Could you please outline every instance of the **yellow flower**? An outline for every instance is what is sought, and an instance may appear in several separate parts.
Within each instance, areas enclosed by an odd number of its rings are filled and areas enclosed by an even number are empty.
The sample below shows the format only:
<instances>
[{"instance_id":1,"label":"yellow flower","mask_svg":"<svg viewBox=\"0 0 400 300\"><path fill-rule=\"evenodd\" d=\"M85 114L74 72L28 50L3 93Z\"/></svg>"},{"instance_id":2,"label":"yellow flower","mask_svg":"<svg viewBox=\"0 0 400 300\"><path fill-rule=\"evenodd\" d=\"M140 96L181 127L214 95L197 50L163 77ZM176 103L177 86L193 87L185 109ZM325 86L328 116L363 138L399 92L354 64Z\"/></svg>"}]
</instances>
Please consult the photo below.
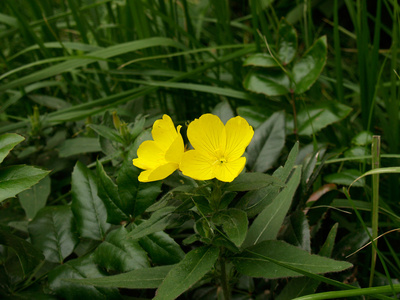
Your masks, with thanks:
<instances>
[{"instance_id":1,"label":"yellow flower","mask_svg":"<svg viewBox=\"0 0 400 300\"><path fill-rule=\"evenodd\" d=\"M245 119L239 116L231 119L227 122L225 126L217 116L210 114L206 114L190 123L187 131L188 139L195 150L190 150L184 153L181 161L180 168L183 174L197 180L208 180L214 178L226 182L231 182L238 176L245 166L246 158L242 156L246 148L249 144L254 134L254 130Z\"/></svg>"},{"instance_id":2,"label":"yellow flower","mask_svg":"<svg viewBox=\"0 0 400 300\"><path fill-rule=\"evenodd\" d=\"M138 158L133 159L133 164L137 167L145 170L140 173L138 180L141 182L148 182L160 180L165 178L174 172L179 166L184 149L184 145L182 137L180 133L181 126L178 126L176 130L171 119L168 115L163 115L162 119L158 120L153 124L152 133L153 141L144 141L139 147L137 152Z\"/></svg>"}]
</instances>

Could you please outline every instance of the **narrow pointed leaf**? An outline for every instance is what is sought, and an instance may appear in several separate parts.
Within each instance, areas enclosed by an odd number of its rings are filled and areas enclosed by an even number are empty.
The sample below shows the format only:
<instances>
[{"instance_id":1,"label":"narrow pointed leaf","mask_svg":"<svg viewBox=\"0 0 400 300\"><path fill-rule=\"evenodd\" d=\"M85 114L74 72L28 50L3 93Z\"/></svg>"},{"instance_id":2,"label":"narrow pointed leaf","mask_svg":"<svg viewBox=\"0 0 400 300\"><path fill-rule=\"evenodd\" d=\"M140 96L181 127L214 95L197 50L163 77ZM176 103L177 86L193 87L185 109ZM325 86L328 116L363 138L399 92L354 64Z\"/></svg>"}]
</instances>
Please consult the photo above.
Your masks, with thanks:
<instances>
[{"instance_id":1,"label":"narrow pointed leaf","mask_svg":"<svg viewBox=\"0 0 400 300\"><path fill-rule=\"evenodd\" d=\"M234 256L233 262L240 273L253 277L276 278L302 276L303 274L295 271L295 269L314 274L319 274L342 271L351 267L350 263L343 261L338 261L324 257L310 254L303 250L282 241L270 241L261 242L261 243L245 250L244 252Z\"/></svg>"},{"instance_id":2,"label":"narrow pointed leaf","mask_svg":"<svg viewBox=\"0 0 400 300\"><path fill-rule=\"evenodd\" d=\"M225 185L224 189L228 191L246 191L259 189L269 185L284 186L284 183L275 177L270 175L256 172L257 173L245 173L241 174L233 181Z\"/></svg>"},{"instance_id":3,"label":"narrow pointed leaf","mask_svg":"<svg viewBox=\"0 0 400 300\"><path fill-rule=\"evenodd\" d=\"M77 225L78 231L82 237L98 240L102 240L106 232L110 226L110 224L106 222L107 216L107 211L102 201L99 197L97 184L94 176L91 170L90 170L84 165L78 161L75 166L72 175L71 189L72 191L72 206L71 206Z\"/></svg>"},{"instance_id":4,"label":"narrow pointed leaf","mask_svg":"<svg viewBox=\"0 0 400 300\"><path fill-rule=\"evenodd\" d=\"M8 154L14 147L25 139L25 138L17 134L13 133L8 133L0 135L0 163L2 163L4 159Z\"/></svg>"},{"instance_id":5,"label":"narrow pointed leaf","mask_svg":"<svg viewBox=\"0 0 400 300\"><path fill-rule=\"evenodd\" d=\"M279 67L279 65L277 61L268 53L256 53L246 58L244 62L243 61L243 66L252 66L268 68L273 67Z\"/></svg>"},{"instance_id":6,"label":"narrow pointed leaf","mask_svg":"<svg viewBox=\"0 0 400 300\"><path fill-rule=\"evenodd\" d=\"M265 207L263 211L259 214L250 227L245 241L243 247L254 245L266 240L271 240L275 239L282 225L284 219L289 208L300 181L301 173L301 168L299 167L295 169L293 174L287 185L276 197L271 204Z\"/></svg>"},{"instance_id":7,"label":"narrow pointed leaf","mask_svg":"<svg viewBox=\"0 0 400 300\"><path fill-rule=\"evenodd\" d=\"M17 165L0 169L0 202L8 198L13 197L19 193L29 188L38 182L47 175L51 171L42 170L31 166L21 165Z\"/></svg>"},{"instance_id":8,"label":"narrow pointed leaf","mask_svg":"<svg viewBox=\"0 0 400 300\"><path fill-rule=\"evenodd\" d=\"M42 251L47 261L58 263L62 263L66 257L72 253L79 241L78 234L75 227L73 215L70 206L55 206L51 207L46 207L39 211L35 218L29 223L28 228L32 244Z\"/></svg>"},{"instance_id":9,"label":"narrow pointed leaf","mask_svg":"<svg viewBox=\"0 0 400 300\"><path fill-rule=\"evenodd\" d=\"M155 300L168 300L176 299L181 294L187 290L213 268L219 254L219 249L211 246L203 246L195 249L186 254L185 258L179 263L174 266L167 275L160 287L158 289L156 295Z\"/></svg>"},{"instance_id":10,"label":"narrow pointed leaf","mask_svg":"<svg viewBox=\"0 0 400 300\"><path fill-rule=\"evenodd\" d=\"M117 142L123 144L124 142L122 138L117 131L108 127L109 126L94 124L89 124L88 127L89 127L99 134L99 135L104 137L112 141Z\"/></svg>"},{"instance_id":11,"label":"narrow pointed leaf","mask_svg":"<svg viewBox=\"0 0 400 300\"><path fill-rule=\"evenodd\" d=\"M158 266L158 267L139 269L124 273L116 275L104 277L95 278L75 279L70 279L66 281L87 285L91 285L101 287L114 287L118 288L141 289L149 289L158 288L166 276L173 266Z\"/></svg>"}]
</instances>

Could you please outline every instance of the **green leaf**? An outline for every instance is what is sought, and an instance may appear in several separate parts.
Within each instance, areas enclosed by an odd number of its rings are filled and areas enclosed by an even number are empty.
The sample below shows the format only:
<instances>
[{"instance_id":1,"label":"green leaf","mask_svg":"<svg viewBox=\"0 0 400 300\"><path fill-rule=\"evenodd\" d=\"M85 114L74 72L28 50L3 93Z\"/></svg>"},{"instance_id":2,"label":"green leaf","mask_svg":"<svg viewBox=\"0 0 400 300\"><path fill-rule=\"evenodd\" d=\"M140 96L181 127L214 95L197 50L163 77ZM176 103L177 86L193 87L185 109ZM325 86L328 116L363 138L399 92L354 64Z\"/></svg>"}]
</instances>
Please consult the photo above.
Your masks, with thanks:
<instances>
[{"instance_id":1,"label":"green leaf","mask_svg":"<svg viewBox=\"0 0 400 300\"><path fill-rule=\"evenodd\" d=\"M228 101L224 100L216 105L214 108L211 113L218 116L225 125L227 121L235 116L234 112Z\"/></svg>"},{"instance_id":2,"label":"green leaf","mask_svg":"<svg viewBox=\"0 0 400 300\"><path fill-rule=\"evenodd\" d=\"M36 249L33 245L22 239L13 235L6 231L0 228L0 245L8 247L14 250L17 256L21 266L23 273L24 277L30 274L44 259L42 253Z\"/></svg>"},{"instance_id":3,"label":"green leaf","mask_svg":"<svg viewBox=\"0 0 400 300\"><path fill-rule=\"evenodd\" d=\"M271 116L273 112L272 112L267 109L262 107L250 106L242 106L237 108L237 112L241 117L245 118L248 122L253 128L257 128L260 125L267 119Z\"/></svg>"},{"instance_id":4,"label":"green leaf","mask_svg":"<svg viewBox=\"0 0 400 300\"><path fill-rule=\"evenodd\" d=\"M98 189L96 180L91 170L90 170L84 165L78 161L75 166L72 175L71 189L72 193L72 203L71 208L76 220L78 232L80 233L81 237L97 240L102 240L104 237L106 232L111 225L106 222L107 216L107 211L102 201L98 195Z\"/></svg>"},{"instance_id":5,"label":"green leaf","mask_svg":"<svg viewBox=\"0 0 400 300\"><path fill-rule=\"evenodd\" d=\"M290 152L286 161L284 167L281 166L274 171L273 176L277 177L280 179L285 183L291 173L296 161L299 151L299 142L297 141L294 145Z\"/></svg>"},{"instance_id":6,"label":"green leaf","mask_svg":"<svg viewBox=\"0 0 400 300\"><path fill-rule=\"evenodd\" d=\"M124 213L123 209L127 209L124 207L120 208L121 202L118 192L118 187L106 173L101 163L97 159L96 168L98 177L98 195L103 201L107 211L107 222L109 223L118 225L123 221L129 220L129 216Z\"/></svg>"},{"instance_id":7,"label":"green leaf","mask_svg":"<svg viewBox=\"0 0 400 300\"><path fill-rule=\"evenodd\" d=\"M2 163L4 159L8 154L14 147L25 139L25 138L17 134L13 133L6 133L1 135L0 136L0 163Z\"/></svg>"},{"instance_id":8,"label":"green leaf","mask_svg":"<svg viewBox=\"0 0 400 300\"><path fill-rule=\"evenodd\" d=\"M372 143L373 135L370 131L362 131L352 138L351 143L357 146L364 146L369 145Z\"/></svg>"},{"instance_id":9,"label":"green leaf","mask_svg":"<svg viewBox=\"0 0 400 300\"><path fill-rule=\"evenodd\" d=\"M245 250L244 252L234 256L232 262L240 273L253 277L262 277L270 279L288 277L300 276L304 274L298 272L297 270L310 273L317 274L342 271L351 267L350 263L343 261L339 261L316 255L312 255L305 251L282 241L272 240L264 241L256 245Z\"/></svg>"},{"instance_id":10,"label":"green leaf","mask_svg":"<svg viewBox=\"0 0 400 300\"><path fill-rule=\"evenodd\" d=\"M93 124L88 124L87 126L92 129L101 136L105 137L107 139L123 144L124 142L122 138L119 133L115 130L108 127L109 126Z\"/></svg>"},{"instance_id":11,"label":"green leaf","mask_svg":"<svg viewBox=\"0 0 400 300\"><path fill-rule=\"evenodd\" d=\"M297 115L298 129L298 135L310 135L318 132L325 127L339 121L343 119L351 112L352 108L336 101L328 101L324 102L321 102L313 105L309 105L305 108L300 110Z\"/></svg>"},{"instance_id":12,"label":"green leaf","mask_svg":"<svg viewBox=\"0 0 400 300\"><path fill-rule=\"evenodd\" d=\"M118 288L141 289L147 289L158 288L166 276L173 266L158 266L158 267L139 269L128 272L121 274L110 276L97 278L75 279L70 279L67 281L86 285L90 285L102 287L114 287Z\"/></svg>"},{"instance_id":13,"label":"green leaf","mask_svg":"<svg viewBox=\"0 0 400 300\"><path fill-rule=\"evenodd\" d=\"M150 134L148 130L139 136L131 148L118 173L117 182L119 195L121 201L119 207L127 214L133 214L135 217L141 215L149 206L153 204L160 193L162 181L143 183L138 181L138 176L142 170L139 169L132 164L132 159L137 157L136 153L139 146L143 141L150 139Z\"/></svg>"},{"instance_id":14,"label":"green leaf","mask_svg":"<svg viewBox=\"0 0 400 300\"><path fill-rule=\"evenodd\" d=\"M51 109L55 109L56 110L70 107L71 105L69 102L53 96L43 95L28 95L28 98L38 104L46 107Z\"/></svg>"},{"instance_id":15,"label":"green leaf","mask_svg":"<svg viewBox=\"0 0 400 300\"><path fill-rule=\"evenodd\" d=\"M185 254L181 248L166 232L160 231L146 236L139 239L139 243L142 247L148 254L151 259L152 263L158 265L167 265L176 264L184 258Z\"/></svg>"},{"instance_id":16,"label":"green leaf","mask_svg":"<svg viewBox=\"0 0 400 300\"><path fill-rule=\"evenodd\" d=\"M279 28L278 49L278 56L281 62L284 66L290 63L294 58L296 54L297 50L297 34L295 28L290 24L285 20L287 19L282 18L279 24Z\"/></svg>"},{"instance_id":17,"label":"green leaf","mask_svg":"<svg viewBox=\"0 0 400 300\"><path fill-rule=\"evenodd\" d=\"M195 249L186 254L185 258L179 263L174 266L167 275L160 287L157 290L155 300L163 300L176 299L181 294L187 290L207 273L212 269L219 255L219 249L211 246L203 246Z\"/></svg>"},{"instance_id":18,"label":"green leaf","mask_svg":"<svg viewBox=\"0 0 400 300\"><path fill-rule=\"evenodd\" d=\"M315 83L322 71L325 65L327 57L327 39L325 35L316 41L307 51L300 60L295 63L293 67L292 72L296 85L294 91L297 95L305 92Z\"/></svg>"},{"instance_id":19,"label":"green leaf","mask_svg":"<svg viewBox=\"0 0 400 300\"><path fill-rule=\"evenodd\" d=\"M45 207L48 196L50 195L51 183L50 177L47 176L40 181L30 189L22 192L18 195L19 200L21 205L25 211L26 215L29 220L32 220L41 208Z\"/></svg>"},{"instance_id":20,"label":"green leaf","mask_svg":"<svg viewBox=\"0 0 400 300\"><path fill-rule=\"evenodd\" d=\"M245 210L249 218L252 218L259 214L264 208L272 202L279 193L281 188L276 185L270 185L263 188L256 190L250 191L243 196L237 206L237 207Z\"/></svg>"},{"instance_id":21,"label":"green leaf","mask_svg":"<svg viewBox=\"0 0 400 300\"><path fill-rule=\"evenodd\" d=\"M259 214L250 227L245 241L243 247L254 245L266 240L271 240L275 239L281 227L283 221L289 208L300 181L301 175L301 168L299 167L295 169L293 174L287 185L275 198L270 205L266 206L263 211Z\"/></svg>"},{"instance_id":22,"label":"green leaf","mask_svg":"<svg viewBox=\"0 0 400 300\"><path fill-rule=\"evenodd\" d=\"M169 207L164 207L156 211L151 215L149 219L144 221L130 232L128 233L128 237L133 239L137 239L153 233L158 232L163 230L170 224L171 220L170 221L171 213L177 208L168 206Z\"/></svg>"},{"instance_id":23,"label":"green leaf","mask_svg":"<svg viewBox=\"0 0 400 300\"><path fill-rule=\"evenodd\" d=\"M299 297L303 295L314 294L320 283L320 282L311 278L305 277L299 278L294 278L289 281L276 299L276 300L280 300L293 299ZM332 228L328 234L328 236L319 253L320 256L330 257L332 253L336 236L338 226L337 222Z\"/></svg>"},{"instance_id":24,"label":"green leaf","mask_svg":"<svg viewBox=\"0 0 400 300\"><path fill-rule=\"evenodd\" d=\"M246 76L243 82L243 86L248 90L256 93L263 94L269 96L279 96L288 94L290 90L290 80L286 73L282 70L262 69L252 69Z\"/></svg>"},{"instance_id":25,"label":"green leaf","mask_svg":"<svg viewBox=\"0 0 400 300\"><path fill-rule=\"evenodd\" d=\"M273 67L279 67L279 65L275 59L268 53L256 53L246 58L243 63L243 66L251 66L268 68Z\"/></svg>"},{"instance_id":26,"label":"green leaf","mask_svg":"<svg viewBox=\"0 0 400 300\"><path fill-rule=\"evenodd\" d=\"M232 182L228 183L224 186L224 190L229 191L246 191L259 189L271 185L276 185L281 187L284 186L284 183L275 177L270 175L256 172L258 173L245 173L241 174Z\"/></svg>"},{"instance_id":27,"label":"green leaf","mask_svg":"<svg viewBox=\"0 0 400 300\"><path fill-rule=\"evenodd\" d=\"M285 219L281 230L282 234L280 234L280 238L287 242L304 250L311 253L310 234L310 227L307 219L302 210L296 210L295 212Z\"/></svg>"},{"instance_id":28,"label":"green leaf","mask_svg":"<svg viewBox=\"0 0 400 300\"><path fill-rule=\"evenodd\" d=\"M227 235L230 240L238 247L240 247L246 237L248 225L248 221L246 212L235 208L231 208L225 211L221 211L214 215L212 219L212 222L218 225L222 225L223 230Z\"/></svg>"},{"instance_id":29,"label":"green leaf","mask_svg":"<svg viewBox=\"0 0 400 300\"><path fill-rule=\"evenodd\" d=\"M32 244L42 251L47 261L58 263L62 263L66 257L67 257L71 254L78 243L79 239L75 226L72 212L70 206L51 206L41 209L34 219L29 223L28 228Z\"/></svg>"},{"instance_id":30,"label":"green leaf","mask_svg":"<svg viewBox=\"0 0 400 300\"><path fill-rule=\"evenodd\" d=\"M21 165L13 166L0 169L0 202L8 198L13 197L19 193L29 188L38 182L47 175L51 171L42 170L31 166Z\"/></svg>"},{"instance_id":31,"label":"green leaf","mask_svg":"<svg viewBox=\"0 0 400 300\"><path fill-rule=\"evenodd\" d=\"M353 186L356 187L361 187L365 186L365 182L364 178L362 178L358 181L354 181L362 175L362 174L359 170L355 169L348 169L346 170L341 171L343 172L336 173L332 173L325 176L324 175L324 180L329 183L336 183L334 184L349 186L354 182Z\"/></svg>"},{"instance_id":32,"label":"green leaf","mask_svg":"<svg viewBox=\"0 0 400 300\"><path fill-rule=\"evenodd\" d=\"M93 261L92 256L85 256L77 259L73 259L49 272L48 276L50 289L60 297L67 300L82 299L121 299L118 290L114 288L99 287L87 286L67 281L67 279L75 278L76 279L89 278L104 277L105 275L98 268Z\"/></svg>"},{"instance_id":33,"label":"green leaf","mask_svg":"<svg viewBox=\"0 0 400 300\"><path fill-rule=\"evenodd\" d=\"M271 168L278 158L284 146L285 140L285 116L283 112L276 112L272 116L256 129L252 140L247 150L248 158L247 165L250 170L257 172L264 172Z\"/></svg>"},{"instance_id":34,"label":"green leaf","mask_svg":"<svg viewBox=\"0 0 400 300\"><path fill-rule=\"evenodd\" d=\"M59 149L59 156L62 157L67 157L84 153L100 152L101 151L101 147L97 138L82 137L78 137L73 139L69 139L64 142Z\"/></svg>"},{"instance_id":35,"label":"green leaf","mask_svg":"<svg viewBox=\"0 0 400 300\"><path fill-rule=\"evenodd\" d=\"M94 253L94 262L108 271L111 270L113 271L126 272L136 269L146 268L150 267L147 255L138 242L131 239L127 239L127 230L123 227L121 227L107 234L106 240L98 246Z\"/></svg>"}]
</instances>

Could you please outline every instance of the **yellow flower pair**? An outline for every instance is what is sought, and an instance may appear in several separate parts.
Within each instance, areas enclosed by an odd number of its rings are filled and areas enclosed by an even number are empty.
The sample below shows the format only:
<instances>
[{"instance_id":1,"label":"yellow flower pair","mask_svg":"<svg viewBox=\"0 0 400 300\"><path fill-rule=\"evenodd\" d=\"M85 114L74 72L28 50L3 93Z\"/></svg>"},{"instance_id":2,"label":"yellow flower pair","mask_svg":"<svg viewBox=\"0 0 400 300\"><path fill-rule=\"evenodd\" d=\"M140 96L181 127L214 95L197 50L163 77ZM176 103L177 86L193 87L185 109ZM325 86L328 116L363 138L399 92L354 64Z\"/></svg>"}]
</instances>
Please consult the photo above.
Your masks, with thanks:
<instances>
[{"instance_id":1,"label":"yellow flower pair","mask_svg":"<svg viewBox=\"0 0 400 300\"><path fill-rule=\"evenodd\" d=\"M139 181L144 182L157 181L165 178L171 174L177 169L181 170L183 174L197 180L207 180L215 178L221 181L230 182L234 180L244 168L246 162L246 158L242 156L246 148L249 144L254 134L253 129L246 120L238 116L231 119L224 125L217 115L205 114L199 118L190 123L188 127L187 134L189 140L194 149L185 152L183 140L180 132L181 126L175 128L171 119L168 115L164 115L162 119L156 121L153 126L152 133L153 141L144 141L139 147L137 153L139 158L133 159L133 164L137 167L145 170L139 176Z\"/></svg>"}]
</instances>

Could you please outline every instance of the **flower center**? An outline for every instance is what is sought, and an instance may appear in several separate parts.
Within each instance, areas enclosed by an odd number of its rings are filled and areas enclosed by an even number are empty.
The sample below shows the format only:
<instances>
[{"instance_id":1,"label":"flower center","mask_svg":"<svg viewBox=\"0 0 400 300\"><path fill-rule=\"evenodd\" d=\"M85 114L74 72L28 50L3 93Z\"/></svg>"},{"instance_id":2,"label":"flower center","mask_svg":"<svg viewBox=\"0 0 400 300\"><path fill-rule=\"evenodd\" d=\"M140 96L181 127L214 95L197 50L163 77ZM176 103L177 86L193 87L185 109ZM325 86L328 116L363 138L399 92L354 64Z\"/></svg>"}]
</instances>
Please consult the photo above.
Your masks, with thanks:
<instances>
[{"instance_id":1,"label":"flower center","mask_svg":"<svg viewBox=\"0 0 400 300\"><path fill-rule=\"evenodd\" d=\"M221 165L227 162L227 161L223 156L221 157L216 158L216 159L213 164L214 165Z\"/></svg>"}]
</instances>

